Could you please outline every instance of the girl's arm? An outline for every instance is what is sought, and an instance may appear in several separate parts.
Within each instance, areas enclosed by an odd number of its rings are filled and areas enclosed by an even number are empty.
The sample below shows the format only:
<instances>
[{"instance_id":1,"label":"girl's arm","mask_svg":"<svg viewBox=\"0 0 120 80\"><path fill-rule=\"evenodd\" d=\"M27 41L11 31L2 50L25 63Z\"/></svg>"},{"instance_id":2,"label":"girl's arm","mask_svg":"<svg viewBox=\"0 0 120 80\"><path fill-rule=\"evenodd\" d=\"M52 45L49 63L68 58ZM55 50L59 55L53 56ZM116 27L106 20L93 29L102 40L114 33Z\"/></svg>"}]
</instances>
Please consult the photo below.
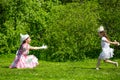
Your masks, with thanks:
<instances>
[{"instance_id":1,"label":"girl's arm","mask_svg":"<svg viewBox=\"0 0 120 80\"><path fill-rule=\"evenodd\" d=\"M36 47L30 46L29 49L34 50L42 49L46 49L48 47L43 45L42 47Z\"/></svg>"},{"instance_id":2,"label":"girl's arm","mask_svg":"<svg viewBox=\"0 0 120 80\"><path fill-rule=\"evenodd\" d=\"M116 45L120 45L120 43L115 40L114 42L107 40L106 41L106 42L112 44Z\"/></svg>"}]
</instances>

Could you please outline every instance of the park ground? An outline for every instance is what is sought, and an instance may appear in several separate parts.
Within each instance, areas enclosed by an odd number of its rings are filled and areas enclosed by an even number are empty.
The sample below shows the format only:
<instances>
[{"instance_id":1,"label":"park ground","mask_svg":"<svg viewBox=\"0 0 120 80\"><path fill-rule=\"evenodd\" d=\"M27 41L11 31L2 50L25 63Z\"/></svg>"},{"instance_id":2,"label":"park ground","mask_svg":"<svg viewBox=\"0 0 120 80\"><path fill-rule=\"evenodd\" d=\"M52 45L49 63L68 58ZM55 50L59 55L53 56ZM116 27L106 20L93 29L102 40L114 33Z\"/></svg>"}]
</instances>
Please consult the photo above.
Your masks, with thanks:
<instances>
[{"instance_id":1,"label":"park ground","mask_svg":"<svg viewBox=\"0 0 120 80\"><path fill-rule=\"evenodd\" d=\"M97 62L97 58L95 59L89 59L73 62L69 61L65 62L55 62L39 60L39 65L36 67L32 69L9 69L9 66L13 60L15 55L13 54L8 54L6 55L0 55L0 80L120 80L120 67L117 68L113 65L105 63L102 60L101 64L101 68L100 70L96 70L95 67ZM114 61L118 61L120 64L120 59L113 59Z\"/></svg>"}]
</instances>

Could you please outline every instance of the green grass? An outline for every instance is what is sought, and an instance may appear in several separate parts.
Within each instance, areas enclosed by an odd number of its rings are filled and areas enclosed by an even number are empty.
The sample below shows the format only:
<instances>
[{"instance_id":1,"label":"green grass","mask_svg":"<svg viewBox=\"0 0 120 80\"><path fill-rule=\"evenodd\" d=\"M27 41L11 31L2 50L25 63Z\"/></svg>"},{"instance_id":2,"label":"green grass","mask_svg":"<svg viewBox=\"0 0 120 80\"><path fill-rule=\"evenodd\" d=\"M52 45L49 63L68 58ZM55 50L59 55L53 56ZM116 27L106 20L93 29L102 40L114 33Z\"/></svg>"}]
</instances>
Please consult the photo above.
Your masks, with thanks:
<instances>
[{"instance_id":1,"label":"green grass","mask_svg":"<svg viewBox=\"0 0 120 80\"><path fill-rule=\"evenodd\" d=\"M117 68L113 65L101 62L101 69L99 71L95 70L96 63L97 59L90 59L82 61L74 62L53 62L43 61L39 61L40 64L35 68L33 69L9 69L8 67L11 63L13 60L15 55L10 55L10 54L8 55L0 55L0 80L120 80L120 69L119 67ZM120 63L120 59L116 59L118 60L114 60L117 61Z\"/></svg>"}]
</instances>

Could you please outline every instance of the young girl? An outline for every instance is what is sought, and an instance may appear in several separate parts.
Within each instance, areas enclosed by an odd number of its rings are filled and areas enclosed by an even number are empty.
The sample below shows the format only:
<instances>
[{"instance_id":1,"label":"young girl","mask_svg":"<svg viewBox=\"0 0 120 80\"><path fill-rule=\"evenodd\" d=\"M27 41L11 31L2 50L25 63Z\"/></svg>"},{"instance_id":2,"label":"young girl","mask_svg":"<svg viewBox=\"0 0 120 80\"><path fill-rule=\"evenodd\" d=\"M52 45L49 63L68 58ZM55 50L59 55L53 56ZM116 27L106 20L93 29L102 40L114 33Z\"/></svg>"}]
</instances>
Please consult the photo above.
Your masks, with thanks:
<instances>
[{"instance_id":1,"label":"young girl","mask_svg":"<svg viewBox=\"0 0 120 80\"><path fill-rule=\"evenodd\" d=\"M112 57L113 57L114 53L113 54L114 49L110 48L110 44L119 45L119 42L116 41L112 42L110 41L107 35L104 30L103 26L99 26L101 27L98 29L99 36L101 37L101 43L102 51L99 56L98 59L97 65L96 66L96 70L99 70L100 62L102 58L104 61L105 62L113 64L117 67L118 67L118 62L115 62L108 59Z\"/></svg>"},{"instance_id":2,"label":"young girl","mask_svg":"<svg viewBox=\"0 0 120 80\"><path fill-rule=\"evenodd\" d=\"M27 34L24 35L20 34L21 38L21 45L19 49L16 54L15 60L13 62L10 66L10 68L32 68L36 67L39 63L38 64L38 59L33 55L27 55L29 54L29 50L33 49L34 50L41 49L45 49L48 47L43 45L42 47L33 47L29 45L29 44L31 40L29 35Z\"/></svg>"}]
</instances>

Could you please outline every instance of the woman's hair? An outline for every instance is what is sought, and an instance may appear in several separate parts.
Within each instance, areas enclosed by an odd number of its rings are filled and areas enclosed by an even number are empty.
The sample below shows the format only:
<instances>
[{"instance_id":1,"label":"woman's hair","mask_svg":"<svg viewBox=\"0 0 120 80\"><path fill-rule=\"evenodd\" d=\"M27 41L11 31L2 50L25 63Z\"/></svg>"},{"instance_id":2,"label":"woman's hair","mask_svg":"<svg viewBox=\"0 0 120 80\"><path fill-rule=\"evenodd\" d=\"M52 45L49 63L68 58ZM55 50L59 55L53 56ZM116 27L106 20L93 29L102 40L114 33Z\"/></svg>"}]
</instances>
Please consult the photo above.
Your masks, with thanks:
<instances>
[{"instance_id":1,"label":"woman's hair","mask_svg":"<svg viewBox=\"0 0 120 80\"><path fill-rule=\"evenodd\" d=\"M101 31L100 34L105 37L109 40L110 40L105 31Z\"/></svg>"}]
</instances>

